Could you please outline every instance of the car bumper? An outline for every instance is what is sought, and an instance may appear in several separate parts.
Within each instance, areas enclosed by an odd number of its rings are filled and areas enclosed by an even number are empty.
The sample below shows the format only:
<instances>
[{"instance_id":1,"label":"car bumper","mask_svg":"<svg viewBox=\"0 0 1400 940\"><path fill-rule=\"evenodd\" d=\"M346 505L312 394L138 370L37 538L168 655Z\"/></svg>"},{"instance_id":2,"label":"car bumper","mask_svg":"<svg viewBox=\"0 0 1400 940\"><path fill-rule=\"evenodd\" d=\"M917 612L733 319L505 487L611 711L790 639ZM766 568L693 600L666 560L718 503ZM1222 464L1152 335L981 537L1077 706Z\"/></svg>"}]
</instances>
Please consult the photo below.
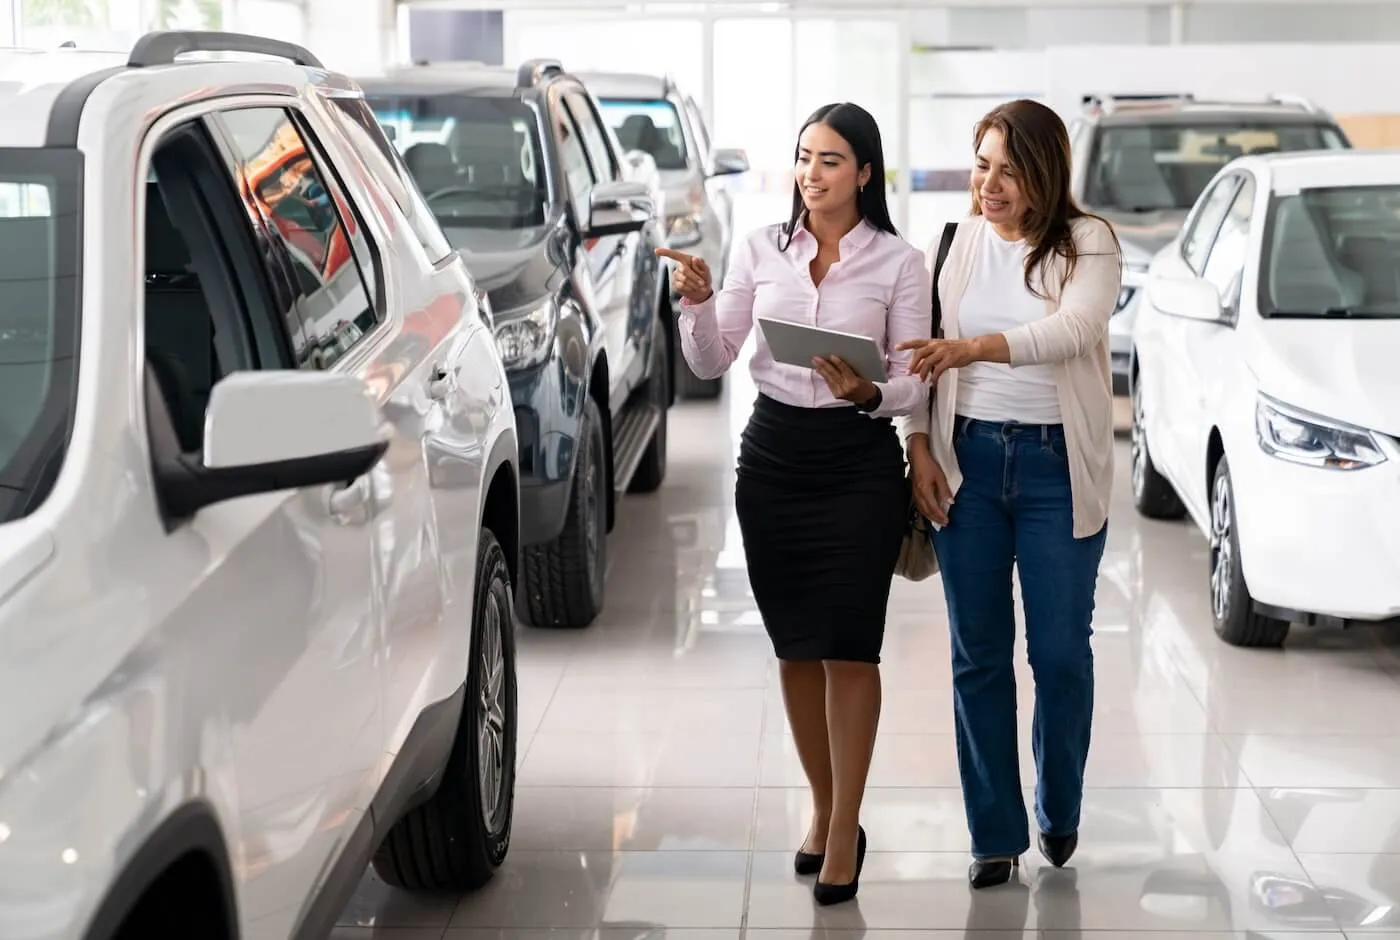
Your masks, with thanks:
<instances>
[{"instance_id":1,"label":"car bumper","mask_svg":"<svg viewBox=\"0 0 1400 940\"><path fill-rule=\"evenodd\" d=\"M1277 615L1299 614L1302 620L1375 622L1400 617L1400 459L1359 471L1320 470L1283 461L1264 452L1252 440L1230 456L1243 574L1254 600Z\"/></svg>"},{"instance_id":2,"label":"car bumper","mask_svg":"<svg viewBox=\"0 0 1400 940\"><path fill-rule=\"evenodd\" d=\"M563 529L570 492L585 390L582 386L563 381L561 359L553 357L543 365L507 372L516 421L519 446L521 529L523 545L536 545L553 541Z\"/></svg>"}]
</instances>

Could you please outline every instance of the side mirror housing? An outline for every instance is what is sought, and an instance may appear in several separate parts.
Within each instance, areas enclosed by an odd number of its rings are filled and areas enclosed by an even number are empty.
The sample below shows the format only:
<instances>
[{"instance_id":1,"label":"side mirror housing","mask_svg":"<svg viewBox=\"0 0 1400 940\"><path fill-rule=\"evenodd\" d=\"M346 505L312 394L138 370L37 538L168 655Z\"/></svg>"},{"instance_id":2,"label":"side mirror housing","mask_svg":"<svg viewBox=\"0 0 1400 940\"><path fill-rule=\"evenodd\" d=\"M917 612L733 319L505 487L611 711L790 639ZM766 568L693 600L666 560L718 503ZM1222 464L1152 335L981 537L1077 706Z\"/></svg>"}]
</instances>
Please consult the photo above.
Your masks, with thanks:
<instances>
[{"instance_id":1,"label":"side mirror housing","mask_svg":"<svg viewBox=\"0 0 1400 940\"><path fill-rule=\"evenodd\" d=\"M651 188L644 182L632 180L598 183L591 192L589 217L586 233L588 237L596 238L640 231L655 218L656 208L655 201Z\"/></svg>"},{"instance_id":2,"label":"side mirror housing","mask_svg":"<svg viewBox=\"0 0 1400 940\"><path fill-rule=\"evenodd\" d=\"M203 451L199 454L175 454L157 462L157 484L168 518L186 518L205 506L243 496L338 483L346 484L370 472L387 450L389 439L382 413L362 380L345 374L294 370L237 372L222 379L214 387L206 414Z\"/></svg>"},{"instance_id":3,"label":"side mirror housing","mask_svg":"<svg viewBox=\"0 0 1400 940\"><path fill-rule=\"evenodd\" d=\"M1225 318L1221 295L1213 283L1197 277L1165 277L1153 279L1148 285L1147 294L1149 302L1160 311L1171 316L1209 322L1222 322Z\"/></svg>"},{"instance_id":4,"label":"side mirror housing","mask_svg":"<svg viewBox=\"0 0 1400 940\"><path fill-rule=\"evenodd\" d=\"M721 148L714 151L712 159L712 175L716 176L742 174L749 171L750 163L745 149Z\"/></svg>"}]
</instances>

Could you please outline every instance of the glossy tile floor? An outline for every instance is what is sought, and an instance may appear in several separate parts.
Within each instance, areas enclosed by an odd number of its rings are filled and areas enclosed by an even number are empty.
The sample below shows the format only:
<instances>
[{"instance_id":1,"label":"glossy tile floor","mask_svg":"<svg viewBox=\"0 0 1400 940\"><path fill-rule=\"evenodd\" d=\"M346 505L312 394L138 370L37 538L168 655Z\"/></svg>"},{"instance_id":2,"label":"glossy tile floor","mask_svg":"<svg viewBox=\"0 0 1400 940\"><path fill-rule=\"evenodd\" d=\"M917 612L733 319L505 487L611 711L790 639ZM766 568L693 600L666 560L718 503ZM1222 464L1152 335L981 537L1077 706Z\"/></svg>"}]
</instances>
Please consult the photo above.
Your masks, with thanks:
<instances>
[{"instance_id":1,"label":"glossy tile floor","mask_svg":"<svg viewBox=\"0 0 1400 940\"><path fill-rule=\"evenodd\" d=\"M722 402L683 404L672 413L669 477L656 497L628 499L611 542L607 608L595 627L574 634L520 629L520 759L513 849L497 878L476 896L423 899L397 894L368 876L334 940L826 940L944 938L1216 938L1400 937L1400 634L1297 630L1284 653L1224 648L1209 629L1205 541L1187 525L1141 521L1129 505L1125 443L1098 596L1096 725L1081 841L1072 869L1050 870L1034 852L1025 858L1020 883L973 894L965 882L968 842L957 785L945 612L937 582L895 584L886 647L884 712L864 815L871 846L857 903L819 911L789 865L809 821L802 776L785 726L770 649L749 594L732 504L734 452L753 389L739 374ZM1023 722L1028 737L1031 685L1022 667ZM1028 740L1022 757L1032 783Z\"/></svg>"}]
</instances>

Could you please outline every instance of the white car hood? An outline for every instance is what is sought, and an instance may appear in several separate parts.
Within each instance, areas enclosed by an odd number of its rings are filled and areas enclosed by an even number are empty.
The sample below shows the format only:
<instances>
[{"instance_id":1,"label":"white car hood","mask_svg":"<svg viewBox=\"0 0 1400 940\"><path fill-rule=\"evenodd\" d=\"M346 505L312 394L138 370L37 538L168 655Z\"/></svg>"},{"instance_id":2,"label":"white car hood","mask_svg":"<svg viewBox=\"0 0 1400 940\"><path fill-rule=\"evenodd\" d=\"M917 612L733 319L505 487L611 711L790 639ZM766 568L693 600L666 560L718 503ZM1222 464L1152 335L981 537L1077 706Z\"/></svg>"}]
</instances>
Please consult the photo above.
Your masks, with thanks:
<instances>
[{"instance_id":1,"label":"white car hood","mask_svg":"<svg viewBox=\"0 0 1400 940\"><path fill-rule=\"evenodd\" d=\"M1261 391L1294 407L1400 438L1400 331L1400 320L1292 320L1274 319L1263 321L1247 352L1250 367L1257 376Z\"/></svg>"}]
</instances>

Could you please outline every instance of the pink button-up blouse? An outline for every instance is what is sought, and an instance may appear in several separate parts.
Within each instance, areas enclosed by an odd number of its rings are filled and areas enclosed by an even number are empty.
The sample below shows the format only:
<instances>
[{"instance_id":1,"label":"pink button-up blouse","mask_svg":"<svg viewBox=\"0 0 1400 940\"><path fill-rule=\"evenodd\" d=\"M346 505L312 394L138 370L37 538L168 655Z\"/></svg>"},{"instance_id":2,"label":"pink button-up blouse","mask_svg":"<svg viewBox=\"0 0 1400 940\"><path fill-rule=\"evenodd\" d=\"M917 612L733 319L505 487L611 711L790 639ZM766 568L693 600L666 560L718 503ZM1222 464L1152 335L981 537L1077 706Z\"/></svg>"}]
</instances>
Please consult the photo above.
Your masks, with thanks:
<instances>
[{"instance_id":1,"label":"pink button-up blouse","mask_svg":"<svg viewBox=\"0 0 1400 940\"><path fill-rule=\"evenodd\" d=\"M700 305L684 301L678 318L683 355L697 376L716 379L732 365L752 329L755 316L785 320L869 336L884 348L889 381L877 384L883 398L873 417L906 415L927 404L927 385L916 375L906 375L912 353L894 351L898 343L930 335L931 287L923 252L901 239L863 221L840 241L840 256L819 285L814 283L809 268L817 253L817 239L804 227L799 227L786 251L778 249L782 226L775 224L753 231L736 250L721 290ZM802 407L850 407L849 403L832 396L824 379L813 369L775 362L760 329L749 369L759 392L785 404Z\"/></svg>"}]
</instances>

